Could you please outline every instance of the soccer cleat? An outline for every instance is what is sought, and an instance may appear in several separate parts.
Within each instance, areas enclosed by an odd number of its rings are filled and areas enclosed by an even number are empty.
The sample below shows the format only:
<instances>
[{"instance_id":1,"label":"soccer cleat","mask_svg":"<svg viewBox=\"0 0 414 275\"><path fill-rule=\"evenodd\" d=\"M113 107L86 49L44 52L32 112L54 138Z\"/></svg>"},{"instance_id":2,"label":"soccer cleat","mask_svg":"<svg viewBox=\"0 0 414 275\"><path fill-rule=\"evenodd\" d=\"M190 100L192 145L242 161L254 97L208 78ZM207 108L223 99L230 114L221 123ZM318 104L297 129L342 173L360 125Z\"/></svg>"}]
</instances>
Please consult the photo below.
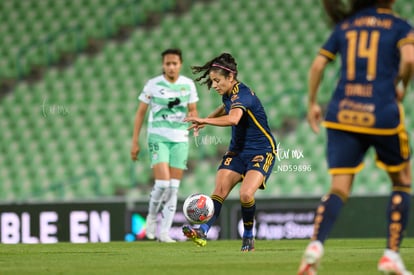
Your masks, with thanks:
<instances>
[{"instance_id":1,"label":"soccer cleat","mask_svg":"<svg viewBox=\"0 0 414 275\"><path fill-rule=\"evenodd\" d=\"M412 273L406 269L400 256L397 252L387 249L384 253L384 254L380 259L378 265L378 272L379 270L382 274L389 275L412 275Z\"/></svg>"},{"instance_id":2,"label":"soccer cleat","mask_svg":"<svg viewBox=\"0 0 414 275\"><path fill-rule=\"evenodd\" d=\"M196 245L202 247L206 246L207 242L206 238L206 234L200 229L196 228L192 228L191 226L186 225L182 227L183 234L188 238L192 240Z\"/></svg>"},{"instance_id":3,"label":"soccer cleat","mask_svg":"<svg viewBox=\"0 0 414 275\"><path fill-rule=\"evenodd\" d=\"M255 250L254 245L254 239L252 238L243 238L242 243L241 251L244 252L254 251Z\"/></svg>"},{"instance_id":4,"label":"soccer cleat","mask_svg":"<svg viewBox=\"0 0 414 275\"><path fill-rule=\"evenodd\" d=\"M166 235L161 235L159 239L159 242L168 243L176 243L176 240L172 239L170 236Z\"/></svg>"},{"instance_id":5,"label":"soccer cleat","mask_svg":"<svg viewBox=\"0 0 414 275\"><path fill-rule=\"evenodd\" d=\"M152 216L153 215L147 215L146 220L146 229L145 234L147 239L150 240L155 240L156 228L157 222L157 218Z\"/></svg>"},{"instance_id":6,"label":"soccer cleat","mask_svg":"<svg viewBox=\"0 0 414 275\"><path fill-rule=\"evenodd\" d=\"M317 274L317 270L321 259L323 255L323 246L321 242L319 241L312 241L307 247L302 258L302 260L298 270L298 275L315 275Z\"/></svg>"}]
</instances>

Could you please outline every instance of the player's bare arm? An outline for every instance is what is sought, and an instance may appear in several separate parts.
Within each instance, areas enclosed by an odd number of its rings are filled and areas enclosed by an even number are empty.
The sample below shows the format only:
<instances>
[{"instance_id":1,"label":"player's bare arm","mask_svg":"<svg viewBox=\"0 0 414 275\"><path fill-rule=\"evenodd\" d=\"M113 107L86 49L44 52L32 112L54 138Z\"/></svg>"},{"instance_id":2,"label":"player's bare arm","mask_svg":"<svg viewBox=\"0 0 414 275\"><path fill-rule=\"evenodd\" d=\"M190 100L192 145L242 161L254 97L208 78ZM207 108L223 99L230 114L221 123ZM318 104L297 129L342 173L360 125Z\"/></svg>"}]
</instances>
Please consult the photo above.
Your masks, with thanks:
<instances>
[{"instance_id":1,"label":"player's bare arm","mask_svg":"<svg viewBox=\"0 0 414 275\"><path fill-rule=\"evenodd\" d=\"M216 108L213 112L208 115L207 118L213 118L222 116L226 115L226 113L224 105L220 105L220 106ZM197 130L195 129L199 130L203 128L204 128L205 124L194 123L187 129L190 130L192 129ZM196 117L194 116L189 114L189 115L186 119L190 118L191 117Z\"/></svg>"},{"instance_id":2,"label":"player's bare arm","mask_svg":"<svg viewBox=\"0 0 414 275\"><path fill-rule=\"evenodd\" d=\"M190 122L197 125L204 125L206 124L216 126L221 126L221 127L237 125L241 118L243 114L243 110L239 108L235 108L230 110L229 114L227 115L216 117L199 118L197 117L189 117L185 118L185 121Z\"/></svg>"},{"instance_id":3,"label":"player's bare arm","mask_svg":"<svg viewBox=\"0 0 414 275\"><path fill-rule=\"evenodd\" d=\"M400 64L398 77L397 80L397 100L402 101L405 95L410 81L414 76L414 44L407 44L402 46L400 50L401 54Z\"/></svg>"},{"instance_id":4,"label":"player's bare arm","mask_svg":"<svg viewBox=\"0 0 414 275\"><path fill-rule=\"evenodd\" d=\"M134 127L132 140L131 151L130 150L131 158L134 162L138 159L138 155L140 150L139 143L139 137L143 122L146 113L148 108L148 104L141 102L138 107L135 117Z\"/></svg>"}]
</instances>

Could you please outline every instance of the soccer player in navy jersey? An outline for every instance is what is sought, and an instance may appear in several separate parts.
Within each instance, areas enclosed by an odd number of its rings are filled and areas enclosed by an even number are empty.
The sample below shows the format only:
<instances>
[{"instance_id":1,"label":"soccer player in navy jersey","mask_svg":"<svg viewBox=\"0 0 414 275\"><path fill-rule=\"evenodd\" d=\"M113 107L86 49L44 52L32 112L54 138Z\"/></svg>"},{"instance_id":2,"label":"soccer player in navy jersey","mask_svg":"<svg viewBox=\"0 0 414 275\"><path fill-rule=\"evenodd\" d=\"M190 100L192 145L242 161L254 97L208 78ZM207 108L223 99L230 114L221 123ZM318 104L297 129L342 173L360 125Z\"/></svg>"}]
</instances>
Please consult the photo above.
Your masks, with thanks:
<instances>
[{"instance_id":1,"label":"soccer player in navy jersey","mask_svg":"<svg viewBox=\"0 0 414 275\"><path fill-rule=\"evenodd\" d=\"M319 87L326 66L339 54L341 58L340 78L329 103L323 124L327 129L327 157L331 182L330 191L322 199L316 210L313 236L305 252L297 274L316 274L319 262L323 255L323 245L343 205L349 197L355 174L363 168L363 159L369 147L375 148L377 165L388 173L392 186L392 190L387 208L387 239L386 248L378 263L378 270L386 274L411 274L404 266L399 250L409 217L411 185L412 181L410 159L411 153L408 136L404 123L404 114L402 102L410 80L414 73L414 32L411 24L392 13L393 0L357 0L349 1L350 8L348 13L343 7L344 1L323 0L325 9L334 24L334 29L314 60L309 72L309 88L308 120L313 131L319 133L318 124L322 117L322 111L316 100Z\"/></svg>"},{"instance_id":2,"label":"soccer player in navy jersey","mask_svg":"<svg viewBox=\"0 0 414 275\"><path fill-rule=\"evenodd\" d=\"M225 126L232 126L232 138L228 149L223 158L216 175L215 188L211 196L215 210L214 215L206 224L202 224L198 229L190 226L183 226L184 235L193 240L198 246L206 246L206 235L209 229L218 217L223 203L233 188L241 181L240 192L241 211L244 226L244 230L241 251L254 251L253 225L256 206L254 195L258 189L264 189L273 167L276 153L276 142L268 125L266 113L259 99L251 89L237 79L237 64L232 56L228 53L224 53L201 66L192 66L193 73L203 73L195 80L203 84L207 84L208 89L213 88L222 98L222 105L206 118L190 116L184 120L193 124L190 128L201 129L204 125Z\"/></svg>"}]
</instances>

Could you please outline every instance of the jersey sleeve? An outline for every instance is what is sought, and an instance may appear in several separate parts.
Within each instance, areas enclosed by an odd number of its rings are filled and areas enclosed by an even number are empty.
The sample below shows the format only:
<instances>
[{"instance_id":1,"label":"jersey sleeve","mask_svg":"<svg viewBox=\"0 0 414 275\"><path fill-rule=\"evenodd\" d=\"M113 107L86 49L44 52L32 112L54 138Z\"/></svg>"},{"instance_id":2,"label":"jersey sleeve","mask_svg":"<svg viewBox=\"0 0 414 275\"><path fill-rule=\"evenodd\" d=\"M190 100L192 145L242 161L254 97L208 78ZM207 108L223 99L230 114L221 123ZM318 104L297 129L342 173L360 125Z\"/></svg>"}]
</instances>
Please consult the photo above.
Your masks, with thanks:
<instances>
[{"instance_id":1,"label":"jersey sleeve","mask_svg":"<svg viewBox=\"0 0 414 275\"><path fill-rule=\"evenodd\" d=\"M151 83L149 80L145 85L141 93L138 98L141 101L147 104L149 104L151 99Z\"/></svg>"},{"instance_id":2,"label":"jersey sleeve","mask_svg":"<svg viewBox=\"0 0 414 275\"><path fill-rule=\"evenodd\" d=\"M197 92L196 87L193 81L191 81L190 86L190 94L189 98L188 103L194 103L198 101L199 101L198 93Z\"/></svg>"},{"instance_id":3,"label":"jersey sleeve","mask_svg":"<svg viewBox=\"0 0 414 275\"><path fill-rule=\"evenodd\" d=\"M239 108L243 110L244 111L251 108L252 102L252 98L254 94L247 88L243 88L239 93L232 95L230 99L232 103L230 109Z\"/></svg>"},{"instance_id":4,"label":"jersey sleeve","mask_svg":"<svg viewBox=\"0 0 414 275\"><path fill-rule=\"evenodd\" d=\"M397 47L399 48L407 44L414 44L414 30L412 26L409 23L405 22L404 22L401 27L401 32L400 30L398 40Z\"/></svg>"},{"instance_id":5,"label":"jersey sleeve","mask_svg":"<svg viewBox=\"0 0 414 275\"><path fill-rule=\"evenodd\" d=\"M339 45L337 28L333 31L328 39L319 51L319 54L323 56L332 61L335 60L337 52L339 51Z\"/></svg>"}]
</instances>

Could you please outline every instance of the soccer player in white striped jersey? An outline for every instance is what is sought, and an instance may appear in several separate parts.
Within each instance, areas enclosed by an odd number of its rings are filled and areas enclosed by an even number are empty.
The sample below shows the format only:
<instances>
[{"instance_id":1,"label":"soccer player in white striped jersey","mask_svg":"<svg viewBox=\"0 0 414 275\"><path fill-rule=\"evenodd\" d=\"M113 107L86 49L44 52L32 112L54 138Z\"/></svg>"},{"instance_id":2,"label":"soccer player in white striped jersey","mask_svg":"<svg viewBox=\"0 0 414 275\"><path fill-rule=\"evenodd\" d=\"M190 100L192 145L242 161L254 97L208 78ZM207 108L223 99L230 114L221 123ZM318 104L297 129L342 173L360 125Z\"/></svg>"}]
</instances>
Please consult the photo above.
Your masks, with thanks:
<instances>
[{"instance_id":1,"label":"soccer player in white striped jersey","mask_svg":"<svg viewBox=\"0 0 414 275\"><path fill-rule=\"evenodd\" d=\"M149 108L149 115L147 129L147 139L150 153L151 163L155 181L150 197L146 228L146 239L154 240L158 237L159 242L176 242L169 235L170 230L176 210L178 189L187 163L189 146L188 139L188 123L183 121L186 116L198 116L196 103L199 99L193 80L180 74L182 63L182 54L180 49L168 49L161 53L163 74L149 80L144 87L142 92L138 98L140 102L135 117L131 151L131 159L137 161L140 150L139 138L145 116ZM162 215L159 233L157 237L157 216L161 211Z\"/></svg>"}]
</instances>

